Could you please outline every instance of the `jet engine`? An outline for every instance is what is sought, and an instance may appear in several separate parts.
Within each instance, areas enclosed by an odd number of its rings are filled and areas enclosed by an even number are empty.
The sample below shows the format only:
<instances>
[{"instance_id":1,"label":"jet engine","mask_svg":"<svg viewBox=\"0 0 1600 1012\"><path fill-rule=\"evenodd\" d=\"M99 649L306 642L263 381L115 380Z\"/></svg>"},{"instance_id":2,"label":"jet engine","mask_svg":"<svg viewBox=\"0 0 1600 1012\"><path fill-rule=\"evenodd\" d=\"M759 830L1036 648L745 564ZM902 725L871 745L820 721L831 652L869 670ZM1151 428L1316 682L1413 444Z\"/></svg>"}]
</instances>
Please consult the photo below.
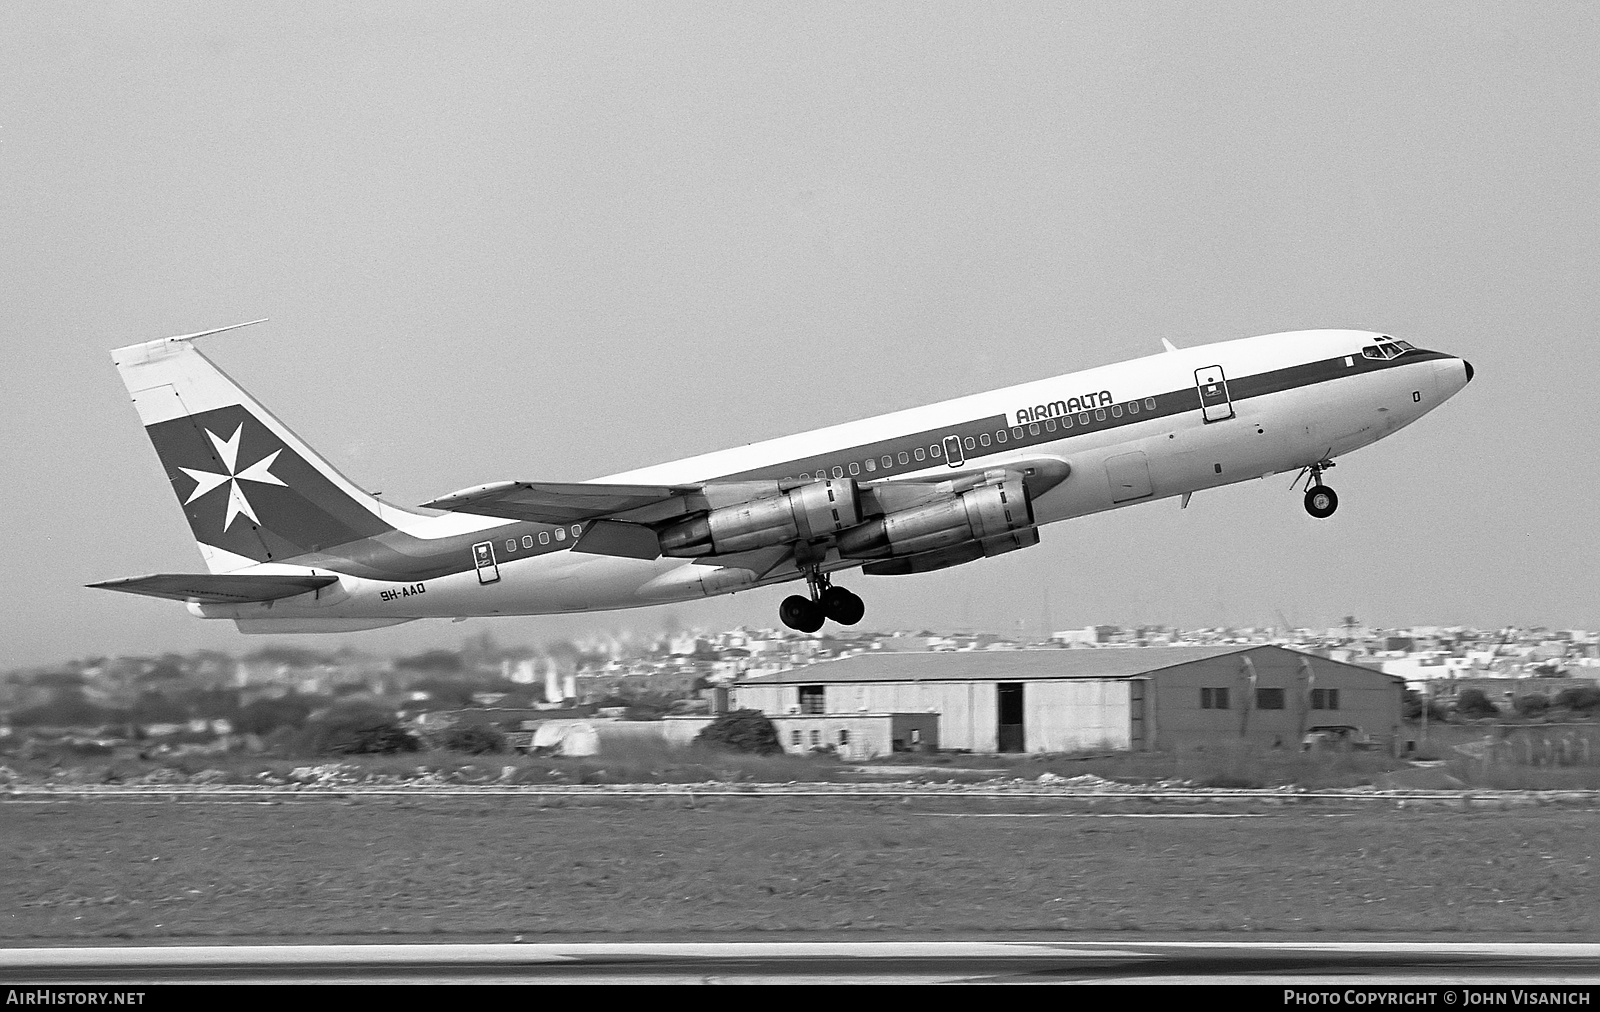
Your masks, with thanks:
<instances>
[{"instance_id":1,"label":"jet engine","mask_svg":"<svg viewBox=\"0 0 1600 1012\"><path fill-rule=\"evenodd\" d=\"M1030 497L1021 477L1014 476L924 505L887 514L838 535L838 551L846 558L879 558L917 555L966 543L981 542L1034 526Z\"/></svg>"},{"instance_id":2,"label":"jet engine","mask_svg":"<svg viewBox=\"0 0 1600 1012\"><path fill-rule=\"evenodd\" d=\"M859 524L860 520L859 492L853 479L815 481L774 495L715 509L661 530L659 538L663 555L683 557L733 553L825 537Z\"/></svg>"}]
</instances>

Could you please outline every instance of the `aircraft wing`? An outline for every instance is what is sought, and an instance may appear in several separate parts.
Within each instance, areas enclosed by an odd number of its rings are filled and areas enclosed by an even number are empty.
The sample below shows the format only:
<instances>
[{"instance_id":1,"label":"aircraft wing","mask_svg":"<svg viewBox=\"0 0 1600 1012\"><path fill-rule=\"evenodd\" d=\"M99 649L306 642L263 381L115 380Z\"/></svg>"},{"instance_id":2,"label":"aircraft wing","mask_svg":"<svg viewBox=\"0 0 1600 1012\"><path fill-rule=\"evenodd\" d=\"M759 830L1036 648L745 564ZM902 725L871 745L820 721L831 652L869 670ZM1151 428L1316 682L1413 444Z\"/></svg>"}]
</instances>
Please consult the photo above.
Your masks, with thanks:
<instances>
[{"instance_id":1,"label":"aircraft wing","mask_svg":"<svg viewBox=\"0 0 1600 1012\"><path fill-rule=\"evenodd\" d=\"M424 503L423 507L522 521L563 524L602 518L662 503L701 491L699 486L655 486L614 484L505 481L467 489Z\"/></svg>"},{"instance_id":2,"label":"aircraft wing","mask_svg":"<svg viewBox=\"0 0 1600 1012\"><path fill-rule=\"evenodd\" d=\"M91 584L90 587L181 601L194 601L204 604L226 604L270 601L306 593L338 582L338 577L329 575L157 574Z\"/></svg>"}]
</instances>

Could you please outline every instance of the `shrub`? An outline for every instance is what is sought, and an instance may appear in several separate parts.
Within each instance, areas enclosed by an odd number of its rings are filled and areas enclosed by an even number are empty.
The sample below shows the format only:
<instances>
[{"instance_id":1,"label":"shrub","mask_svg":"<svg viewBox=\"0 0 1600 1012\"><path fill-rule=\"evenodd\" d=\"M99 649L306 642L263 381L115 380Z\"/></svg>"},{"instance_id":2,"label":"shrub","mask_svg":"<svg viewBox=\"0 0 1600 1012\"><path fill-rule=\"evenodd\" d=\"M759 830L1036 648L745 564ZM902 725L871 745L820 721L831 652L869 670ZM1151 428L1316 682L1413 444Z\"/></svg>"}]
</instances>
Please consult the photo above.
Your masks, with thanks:
<instances>
[{"instance_id":1,"label":"shrub","mask_svg":"<svg viewBox=\"0 0 1600 1012\"><path fill-rule=\"evenodd\" d=\"M1549 709L1550 701L1548 697L1539 693L1530 693L1517 697L1514 701L1514 707L1519 714L1525 717L1533 717L1542 714Z\"/></svg>"},{"instance_id":2,"label":"shrub","mask_svg":"<svg viewBox=\"0 0 1600 1012\"><path fill-rule=\"evenodd\" d=\"M335 707L308 723L309 743L312 751L318 754L339 755L406 752L417 751L418 740L401 725L393 713L366 705L345 705Z\"/></svg>"},{"instance_id":3,"label":"shrub","mask_svg":"<svg viewBox=\"0 0 1600 1012\"><path fill-rule=\"evenodd\" d=\"M1554 706L1581 711L1590 711L1600 708L1600 688L1592 686L1574 686L1561 690L1554 699Z\"/></svg>"},{"instance_id":4,"label":"shrub","mask_svg":"<svg viewBox=\"0 0 1600 1012\"><path fill-rule=\"evenodd\" d=\"M722 750L759 755L775 755L784 752L774 725L763 712L752 709L742 709L723 714L706 726L694 739L696 744L702 744Z\"/></svg>"},{"instance_id":5,"label":"shrub","mask_svg":"<svg viewBox=\"0 0 1600 1012\"><path fill-rule=\"evenodd\" d=\"M1498 707L1490 701L1482 690L1473 688L1462 690L1456 701L1456 712L1462 716L1469 718L1477 718L1495 716L1500 712Z\"/></svg>"},{"instance_id":6,"label":"shrub","mask_svg":"<svg viewBox=\"0 0 1600 1012\"><path fill-rule=\"evenodd\" d=\"M494 728L482 725L468 724L455 725L445 729L438 737L439 745L448 750L478 755L504 752L506 748L506 739L504 734Z\"/></svg>"}]
</instances>

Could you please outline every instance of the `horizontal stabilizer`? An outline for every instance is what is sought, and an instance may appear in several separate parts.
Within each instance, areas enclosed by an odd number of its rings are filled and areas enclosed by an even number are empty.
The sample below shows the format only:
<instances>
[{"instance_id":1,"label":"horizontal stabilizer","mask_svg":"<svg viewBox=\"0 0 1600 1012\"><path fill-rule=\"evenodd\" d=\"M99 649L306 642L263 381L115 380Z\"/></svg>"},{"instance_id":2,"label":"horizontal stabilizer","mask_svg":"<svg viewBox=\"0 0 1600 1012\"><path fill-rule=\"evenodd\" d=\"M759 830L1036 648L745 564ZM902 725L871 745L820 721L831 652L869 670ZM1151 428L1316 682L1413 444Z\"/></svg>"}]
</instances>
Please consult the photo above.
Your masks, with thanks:
<instances>
[{"instance_id":1,"label":"horizontal stabilizer","mask_svg":"<svg viewBox=\"0 0 1600 1012\"><path fill-rule=\"evenodd\" d=\"M261 602L290 597L320 589L338 582L338 577L330 575L157 574L87 585L91 587L181 601L192 601L204 604L223 604Z\"/></svg>"},{"instance_id":2,"label":"horizontal stabilizer","mask_svg":"<svg viewBox=\"0 0 1600 1012\"><path fill-rule=\"evenodd\" d=\"M699 486L681 487L585 483L522 482L506 481L468 489L425 503L423 507L522 521L561 524L590 520L656 504L699 491Z\"/></svg>"}]
</instances>

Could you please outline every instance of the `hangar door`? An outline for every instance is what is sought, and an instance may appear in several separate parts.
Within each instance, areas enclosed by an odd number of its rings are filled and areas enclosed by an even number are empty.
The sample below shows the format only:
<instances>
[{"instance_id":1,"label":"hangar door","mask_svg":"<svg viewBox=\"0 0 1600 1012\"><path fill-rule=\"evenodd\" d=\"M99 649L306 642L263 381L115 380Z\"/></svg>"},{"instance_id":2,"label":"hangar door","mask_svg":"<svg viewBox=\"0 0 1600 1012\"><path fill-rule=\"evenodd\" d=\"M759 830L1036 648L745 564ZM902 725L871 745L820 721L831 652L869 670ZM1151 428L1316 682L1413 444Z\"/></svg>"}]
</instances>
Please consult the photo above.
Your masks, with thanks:
<instances>
[{"instance_id":1,"label":"hangar door","mask_svg":"<svg viewBox=\"0 0 1600 1012\"><path fill-rule=\"evenodd\" d=\"M1025 752L1024 727L1024 683L998 683L997 728L998 752Z\"/></svg>"}]
</instances>

